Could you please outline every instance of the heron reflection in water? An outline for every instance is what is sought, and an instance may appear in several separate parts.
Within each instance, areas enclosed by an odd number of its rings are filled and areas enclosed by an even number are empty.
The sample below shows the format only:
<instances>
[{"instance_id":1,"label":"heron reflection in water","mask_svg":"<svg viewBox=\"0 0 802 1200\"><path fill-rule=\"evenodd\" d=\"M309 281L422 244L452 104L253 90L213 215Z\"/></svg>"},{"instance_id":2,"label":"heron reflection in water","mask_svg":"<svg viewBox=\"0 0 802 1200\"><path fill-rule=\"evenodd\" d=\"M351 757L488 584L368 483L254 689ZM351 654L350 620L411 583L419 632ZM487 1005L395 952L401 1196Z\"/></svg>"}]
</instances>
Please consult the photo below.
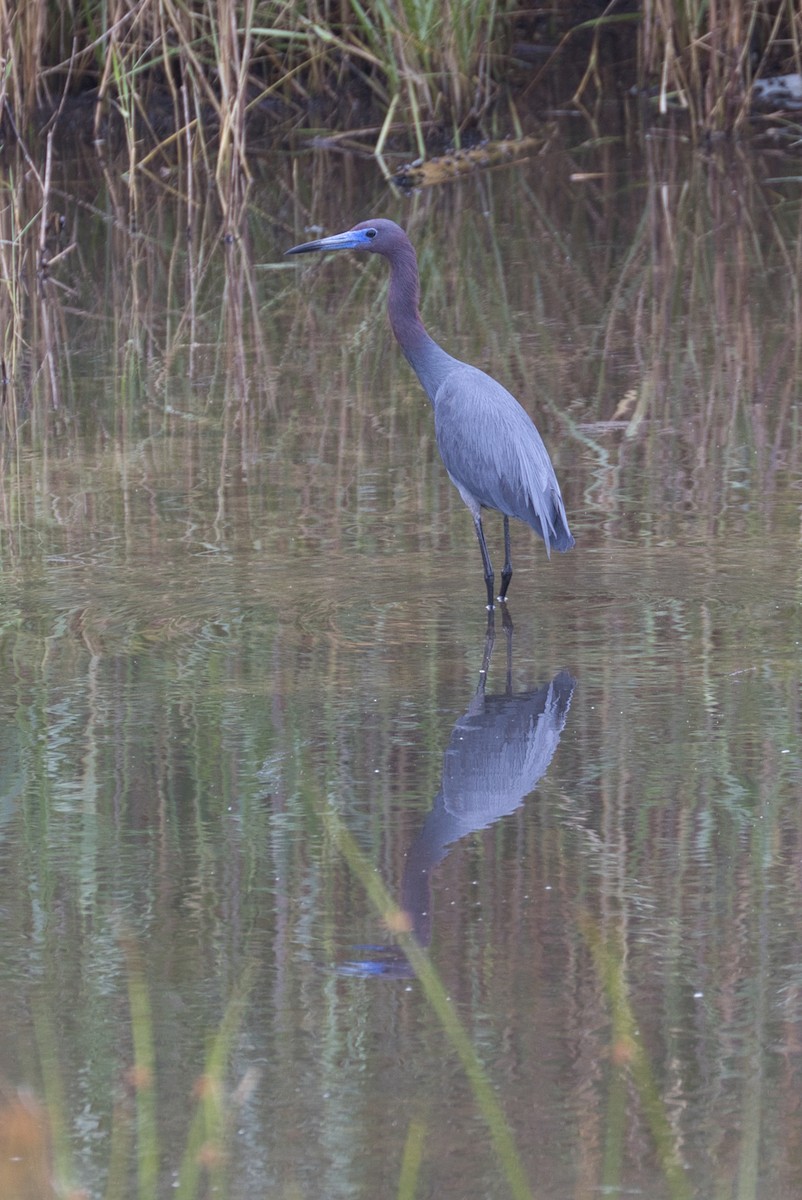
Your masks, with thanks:
<instances>
[{"instance_id":1,"label":"heron reflection in water","mask_svg":"<svg viewBox=\"0 0 802 1200\"><path fill-rule=\"evenodd\" d=\"M426 820L407 852L401 891L401 906L409 917L410 929L420 945L428 946L432 935L431 875L455 843L469 834L482 830L515 811L533 790L547 770L560 741L576 682L566 670L558 673L545 686L513 694L511 676L511 623L504 612L507 641L506 687L502 694L487 694L486 685L494 639L492 616L488 628L478 687L467 709L454 726L443 759L442 782ZM339 965L338 973L355 975L409 976L413 971L399 947L376 945L355 947L361 958Z\"/></svg>"}]
</instances>

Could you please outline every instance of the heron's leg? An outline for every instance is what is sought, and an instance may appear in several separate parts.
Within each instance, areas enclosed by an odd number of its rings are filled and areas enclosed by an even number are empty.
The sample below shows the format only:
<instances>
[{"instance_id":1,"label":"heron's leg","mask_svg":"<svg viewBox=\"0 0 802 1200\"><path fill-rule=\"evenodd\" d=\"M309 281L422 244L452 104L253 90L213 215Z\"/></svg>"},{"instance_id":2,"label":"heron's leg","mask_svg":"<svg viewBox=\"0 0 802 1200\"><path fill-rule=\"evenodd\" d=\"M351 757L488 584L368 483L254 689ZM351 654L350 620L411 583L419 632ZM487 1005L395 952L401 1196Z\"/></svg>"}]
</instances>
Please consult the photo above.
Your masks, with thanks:
<instances>
[{"instance_id":1,"label":"heron's leg","mask_svg":"<svg viewBox=\"0 0 802 1200\"><path fill-rule=\"evenodd\" d=\"M509 525L509 517L505 514L503 520L505 555L505 560L501 578L501 590L498 598L501 602L505 601L508 588L513 574L513 570L511 562L511 547Z\"/></svg>"},{"instance_id":2,"label":"heron's leg","mask_svg":"<svg viewBox=\"0 0 802 1200\"><path fill-rule=\"evenodd\" d=\"M473 517L483 562L485 582L487 587L488 609L493 611L494 605L494 574L485 539L480 512L476 511Z\"/></svg>"},{"instance_id":3,"label":"heron's leg","mask_svg":"<svg viewBox=\"0 0 802 1200\"><path fill-rule=\"evenodd\" d=\"M513 623L508 608L505 603L503 610L503 625L506 641L506 691L508 695L512 695L512 661Z\"/></svg>"},{"instance_id":4,"label":"heron's leg","mask_svg":"<svg viewBox=\"0 0 802 1200\"><path fill-rule=\"evenodd\" d=\"M487 622L483 657L479 675L479 681L476 692L477 696L484 696L486 683L495 640L495 629L494 610L490 607L487 614Z\"/></svg>"}]
</instances>

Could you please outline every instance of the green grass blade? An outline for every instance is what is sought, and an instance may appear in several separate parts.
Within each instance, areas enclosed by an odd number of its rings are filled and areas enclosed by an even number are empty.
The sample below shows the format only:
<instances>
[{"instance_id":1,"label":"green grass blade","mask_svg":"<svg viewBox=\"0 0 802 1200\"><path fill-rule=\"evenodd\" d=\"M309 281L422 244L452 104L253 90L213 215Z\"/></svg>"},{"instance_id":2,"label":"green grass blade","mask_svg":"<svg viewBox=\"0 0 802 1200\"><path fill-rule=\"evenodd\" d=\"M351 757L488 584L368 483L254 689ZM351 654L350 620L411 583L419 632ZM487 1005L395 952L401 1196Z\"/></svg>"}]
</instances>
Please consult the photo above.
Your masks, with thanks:
<instances>
[{"instance_id":1,"label":"green grass blade","mask_svg":"<svg viewBox=\"0 0 802 1200\"><path fill-rule=\"evenodd\" d=\"M411 934L397 933L399 943L415 973L429 1003L440 1021L446 1035L459 1059L471 1086L475 1100L489 1130L495 1151L514 1200L534 1200L512 1133L489 1078L429 956ZM402 929L405 916L392 899L379 876L362 853L351 835L334 811L326 812L325 821L333 840L349 867L361 882L372 904L394 930Z\"/></svg>"}]
</instances>

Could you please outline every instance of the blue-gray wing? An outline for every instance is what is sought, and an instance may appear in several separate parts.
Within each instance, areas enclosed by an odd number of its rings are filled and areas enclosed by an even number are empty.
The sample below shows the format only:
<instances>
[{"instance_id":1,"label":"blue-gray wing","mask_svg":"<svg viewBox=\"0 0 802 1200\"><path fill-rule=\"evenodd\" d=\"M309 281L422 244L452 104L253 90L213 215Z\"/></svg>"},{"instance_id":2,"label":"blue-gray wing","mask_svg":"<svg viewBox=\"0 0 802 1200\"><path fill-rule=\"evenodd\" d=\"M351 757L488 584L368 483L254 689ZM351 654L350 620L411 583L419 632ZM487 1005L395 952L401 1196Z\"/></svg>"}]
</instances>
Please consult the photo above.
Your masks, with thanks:
<instances>
[{"instance_id":1,"label":"blue-gray wing","mask_svg":"<svg viewBox=\"0 0 802 1200\"><path fill-rule=\"evenodd\" d=\"M446 469L469 508L487 507L527 522L541 535L548 549L568 550L573 544L557 479L546 448L530 417L514 397L498 382L476 368L460 364L442 382L434 398L434 413L437 444Z\"/></svg>"}]
</instances>

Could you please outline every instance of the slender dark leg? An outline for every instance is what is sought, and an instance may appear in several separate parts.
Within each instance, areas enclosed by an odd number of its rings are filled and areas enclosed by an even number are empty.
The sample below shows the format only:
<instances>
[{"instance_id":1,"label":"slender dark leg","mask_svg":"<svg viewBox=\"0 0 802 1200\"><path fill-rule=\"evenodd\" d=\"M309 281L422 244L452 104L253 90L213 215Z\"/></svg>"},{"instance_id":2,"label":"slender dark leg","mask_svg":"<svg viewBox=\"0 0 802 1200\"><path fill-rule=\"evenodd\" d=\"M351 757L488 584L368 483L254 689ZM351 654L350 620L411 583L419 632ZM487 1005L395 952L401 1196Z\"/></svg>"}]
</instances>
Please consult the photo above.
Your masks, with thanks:
<instances>
[{"instance_id":1,"label":"slender dark leg","mask_svg":"<svg viewBox=\"0 0 802 1200\"><path fill-rule=\"evenodd\" d=\"M505 601L508 588L513 574L513 570L511 562L511 549L509 525L509 517L505 514L503 520L505 555L505 560L501 578L501 590L498 598L501 602Z\"/></svg>"},{"instance_id":2,"label":"slender dark leg","mask_svg":"<svg viewBox=\"0 0 802 1200\"><path fill-rule=\"evenodd\" d=\"M479 682L477 688L477 695L484 696L486 683L495 640L495 631L494 610L489 608L487 616L487 622L484 649L482 663L479 674Z\"/></svg>"},{"instance_id":3,"label":"slender dark leg","mask_svg":"<svg viewBox=\"0 0 802 1200\"><path fill-rule=\"evenodd\" d=\"M474 516L474 522L483 562L485 582L487 587L488 609L493 611L494 605L494 574L485 539L480 512Z\"/></svg>"},{"instance_id":4,"label":"slender dark leg","mask_svg":"<svg viewBox=\"0 0 802 1200\"><path fill-rule=\"evenodd\" d=\"M505 603L503 610L503 625L506 641L506 691L508 695L512 695L512 646L514 626L508 608Z\"/></svg>"}]
</instances>

